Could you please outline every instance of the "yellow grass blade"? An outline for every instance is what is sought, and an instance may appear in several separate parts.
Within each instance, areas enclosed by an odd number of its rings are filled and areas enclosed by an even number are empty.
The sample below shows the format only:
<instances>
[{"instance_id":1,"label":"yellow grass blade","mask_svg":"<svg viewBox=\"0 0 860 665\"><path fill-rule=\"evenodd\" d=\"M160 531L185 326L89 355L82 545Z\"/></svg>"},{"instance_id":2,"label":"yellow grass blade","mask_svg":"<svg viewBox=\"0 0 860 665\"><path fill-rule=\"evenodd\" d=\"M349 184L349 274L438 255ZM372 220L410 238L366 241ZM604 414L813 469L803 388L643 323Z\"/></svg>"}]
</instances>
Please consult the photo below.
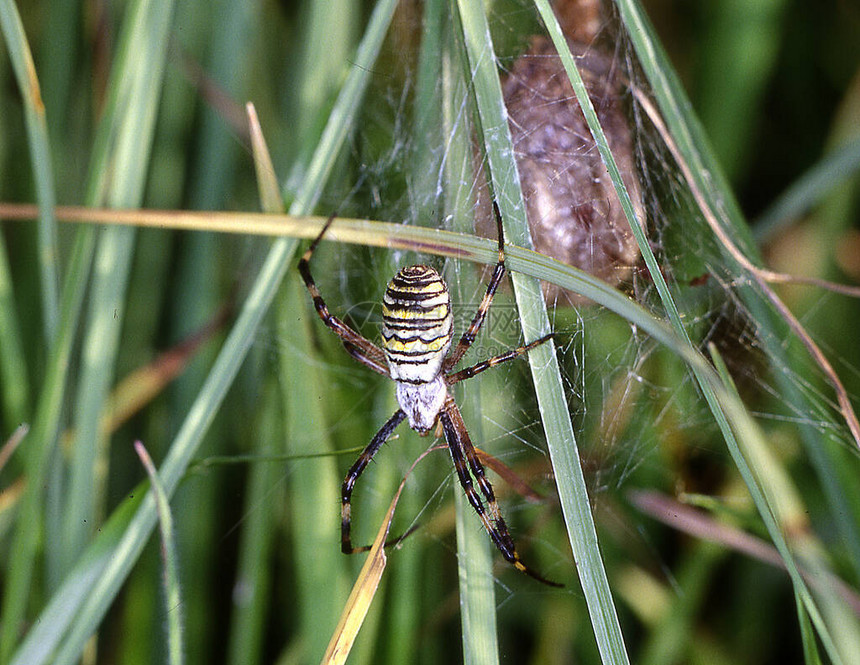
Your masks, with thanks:
<instances>
[{"instance_id":1,"label":"yellow grass blade","mask_svg":"<svg viewBox=\"0 0 860 665\"><path fill-rule=\"evenodd\" d=\"M322 660L320 665L340 665L345 663L378 588L387 562L384 546L391 526L396 506L407 479L417 464L429 453L442 447L434 445L417 458L405 475L395 494L371 548L367 559L361 570L344 608L342 615Z\"/></svg>"},{"instance_id":2,"label":"yellow grass blade","mask_svg":"<svg viewBox=\"0 0 860 665\"><path fill-rule=\"evenodd\" d=\"M363 567L350 594L339 622L321 662L325 665L338 665L345 663L380 583L387 561L384 545L393 517L395 507L400 495L402 484L391 504Z\"/></svg>"}]
</instances>

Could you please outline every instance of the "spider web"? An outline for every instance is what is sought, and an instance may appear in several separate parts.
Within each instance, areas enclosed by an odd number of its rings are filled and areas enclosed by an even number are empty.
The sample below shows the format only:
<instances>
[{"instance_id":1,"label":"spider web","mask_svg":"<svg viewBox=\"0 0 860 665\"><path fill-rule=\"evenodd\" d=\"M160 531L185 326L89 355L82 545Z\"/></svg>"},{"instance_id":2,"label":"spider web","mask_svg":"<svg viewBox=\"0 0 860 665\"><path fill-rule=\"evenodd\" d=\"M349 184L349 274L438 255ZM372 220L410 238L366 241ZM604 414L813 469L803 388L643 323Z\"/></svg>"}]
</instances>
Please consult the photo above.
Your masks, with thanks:
<instances>
[{"instance_id":1,"label":"spider web","mask_svg":"<svg viewBox=\"0 0 860 665\"><path fill-rule=\"evenodd\" d=\"M616 16L606 9L593 34L587 30L577 57L582 65L595 52L624 83L614 100L628 125L631 172L650 242L692 340L702 350L712 343L726 361L746 405L769 434L798 447L802 440L828 438L849 450L854 446L824 374L804 353L787 327L754 304L766 300L758 285L726 260L726 253L710 229L662 135L632 91L649 96L648 85ZM726 463L725 444L688 368L676 357L633 324L599 307L554 291L547 297L569 406L602 537L614 548L630 537L647 568L669 575L667 562L656 552L648 529L651 520L628 505L631 491L646 489L671 495L729 493L737 476ZM327 192L323 206L349 216L462 230L446 212L446 172L454 147L449 137L427 131L419 106L423 89L418 57L421 17L407 6L400 12L363 107L359 127L345 159L349 176ZM478 378L480 399L463 408L474 442L550 498L545 505L532 505L491 473L505 515L527 562L539 558L541 571L568 570L574 565L561 533L540 417L524 359L497 368ZM316 279L332 311L344 316L366 337L378 341L381 295L394 270L408 263L427 262L443 270L454 296L455 336L464 331L484 292L487 274L469 264L395 250L383 251L325 243L316 259ZM332 335L321 329L316 336L331 370L332 389L343 395L345 410L329 423L342 447L364 446L394 407L392 385L351 362ZM403 528L419 523L432 525L413 537L430 544L434 554L455 549L450 531L436 526L450 509L450 487L459 492L449 461L439 456L423 465L400 510ZM357 483L353 513L361 543L378 523L368 516L386 506L392 487L379 477L399 478L426 443L403 427ZM513 75L527 58L539 61L547 56L529 53L531 36L541 29L531 7L511 2L498 4L490 18L503 81ZM508 284L497 295L485 326L461 367L523 343ZM663 309L651 278L638 258L630 265L615 265L618 287L662 318ZM488 193L479 171L479 151L459 184L470 193L474 220L485 218ZM453 128L473 137L470 99L462 96ZM600 159L593 144L563 156L563 160ZM512 597L522 588L505 572L500 578ZM467 385L457 392L458 403L471 400L477 390ZM857 369L847 365L837 370L858 376ZM514 135L515 149L528 136ZM603 193L597 204L612 207ZM443 95L442 80L432 92Z\"/></svg>"}]
</instances>

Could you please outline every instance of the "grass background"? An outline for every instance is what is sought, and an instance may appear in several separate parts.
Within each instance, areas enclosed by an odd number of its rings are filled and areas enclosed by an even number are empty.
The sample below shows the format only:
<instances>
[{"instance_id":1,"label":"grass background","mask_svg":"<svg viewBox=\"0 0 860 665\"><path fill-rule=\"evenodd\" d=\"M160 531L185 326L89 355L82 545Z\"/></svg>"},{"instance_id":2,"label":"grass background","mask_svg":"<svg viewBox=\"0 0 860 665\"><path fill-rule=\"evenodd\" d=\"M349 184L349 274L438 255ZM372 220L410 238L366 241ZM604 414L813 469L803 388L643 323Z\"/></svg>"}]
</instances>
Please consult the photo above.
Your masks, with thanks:
<instances>
[{"instance_id":1,"label":"grass background","mask_svg":"<svg viewBox=\"0 0 860 665\"><path fill-rule=\"evenodd\" d=\"M168 620L180 614L187 662L313 662L321 658L359 565L337 551L338 485L347 466L395 406L390 387L351 362L316 320L290 262L297 241L95 227L55 228L48 213L38 223L4 222L0 255L3 438L25 421L32 429L0 475L1 662L154 662L168 658ZM11 1L2 2L4 54L0 142L1 200L114 207L244 211L260 209L254 162L240 121L228 123L246 98L255 102L288 208L294 215L314 211L437 226L441 208L468 229L470 201L456 188L470 182L462 57L471 27L450 20L456 9L479 20L470 3L368 6L344 0L330 3L22 3L20 32ZM795 559L827 580L826 567L856 588L860 567L858 456L833 409L828 386L753 294L717 285L702 299L676 276L687 254L712 242L684 207L665 205L660 256L682 313L708 327L724 301L741 301L759 336L785 348L786 356L734 329L740 389L768 441L765 460L756 455L757 434L740 430L743 452L733 460L676 349L661 350L619 318L599 312L551 310L553 326L566 334L559 360L614 601L596 604L617 619L625 638L607 662L720 663L818 662L815 655L851 663L857 623L831 586L793 587L785 573L723 545L683 535L637 510L636 490L683 497L707 511L698 521L712 538L719 522L777 541L786 533ZM646 3L646 7L771 267L843 281L858 280L857 131L860 108L860 14L846 3L813 7L801 2L697 3ZM581 591L558 504L530 505L494 479L526 559L567 588L552 592L503 567L485 538L454 538L456 484L439 452L408 483L395 530L418 516L424 527L397 550L350 662L452 662L464 650L466 662L599 662L590 593ZM472 436L550 496L549 461L528 446L545 449L546 406L534 392L524 367L481 379L460 394ZM360 315L408 254L323 244L314 269L331 304ZM806 288L779 291L835 362L852 395L858 394L857 301ZM103 428L111 394L122 377L138 388L161 369L152 360L204 326L234 300L241 311L182 363L181 375L115 431ZM358 537L369 540L401 476L426 443L404 430L357 486L355 513ZM147 537L157 515L143 495L145 472L131 444L143 439L171 496L182 603L165 609L157 538ZM503 59L516 53L523 7L499 3L488 19ZM480 291L473 271L451 262L460 302ZM31 91L23 35L32 49L45 115ZM765 483L758 512L750 498L762 476L788 482L786 492ZM718 279L739 274L709 253L708 268ZM519 332L494 330L490 344L515 345ZM490 565L498 578L491 587L468 581ZM622 374L642 379L651 389L631 396ZM803 189L805 175L816 165L831 176ZM539 266L513 253L512 263L540 277ZM466 511L459 533L482 535ZM443 172L446 196L439 200L433 175ZM693 323L688 327L697 343L711 338ZM564 505L569 478L556 467ZM667 198L686 196L676 177ZM711 147L695 134L694 145L707 156ZM718 177L716 197L731 196ZM541 316L519 307L520 320Z\"/></svg>"}]
</instances>

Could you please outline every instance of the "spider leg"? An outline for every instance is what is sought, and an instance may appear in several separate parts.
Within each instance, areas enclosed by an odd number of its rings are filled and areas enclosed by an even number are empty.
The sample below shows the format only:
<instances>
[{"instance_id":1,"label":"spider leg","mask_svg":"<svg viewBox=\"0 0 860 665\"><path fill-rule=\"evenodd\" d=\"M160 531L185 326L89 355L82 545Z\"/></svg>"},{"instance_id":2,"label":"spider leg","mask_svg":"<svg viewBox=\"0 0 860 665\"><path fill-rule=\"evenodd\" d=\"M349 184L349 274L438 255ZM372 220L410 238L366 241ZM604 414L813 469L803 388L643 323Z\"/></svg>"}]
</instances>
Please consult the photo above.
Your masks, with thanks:
<instances>
[{"instance_id":1,"label":"spider leg","mask_svg":"<svg viewBox=\"0 0 860 665\"><path fill-rule=\"evenodd\" d=\"M516 358L554 337L554 333L550 333L539 338L527 344L494 357L488 359L450 375L446 376L446 384L451 385L470 378L486 370Z\"/></svg>"},{"instance_id":2,"label":"spider leg","mask_svg":"<svg viewBox=\"0 0 860 665\"><path fill-rule=\"evenodd\" d=\"M360 335L347 324L337 317L331 314L315 283L310 270L310 261L317 246L333 222L335 216L331 216L327 221L319 235L314 239L299 261L298 269L313 300L314 306L323 323L337 335L341 338L348 352L355 358L373 370L385 376L390 376L384 352L379 347Z\"/></svg>"},{"instance_id":3,"label":"spider leg","mask_svg":"<svg viewBox=\"0 0 860 665\"><path fill-rule=\"evenodd\" d=\"M522 572L547 585L558 587L563 585L548 580L526 566L522 561L498 507L492 487L478 458L459 409L450 397L439 416L444 430L445 436L458 478L469 502L481 520L485 529L505 559ZM489 515L470 477L473 476L489 507Z\"/></svg>"},{"instance_id":4,"label":"spider leg","mask_svg":"<svg viewBox=\"0 0 860 665\"><path fill-rule=\"evenodd\" d=\"M443 371L450 370L461 360L474 341L484 321L495 294L505 273L504 235L501 216L497 204L493 200L493 208L497 223L498 235L498 262L488 285L487 290L469 327L462 335L457 345L444 362Z\"/></svg>"},{"instance_id":5,"label":"spider leg","mask_svg":"<svg viewBox=\"0 0 860 665\"><path fill-rule=\"evenodd\" d=\"M385 376L389 376L389 371L387 366L384 361L368 356L363 349L361 349L350 342L344 340L343 344L346 350L352 357L373 370Z\"/></svg>"},{"instance_id":6,"label":"spider leg","mask_svg":"<svg viewBox=\"0 0 860 665\"><path fill-rule=\"evenodd\" d=\"M342 550L343 554L351 554L367 550L363 547L356 548L352 546L350 534L351 522L351 497L354 486L358 478L372 459L394 430L404 419L407 415L400 408L380 429L349 470L342 484L342 517L341 530Z\"/></svg>"}]
</instances>

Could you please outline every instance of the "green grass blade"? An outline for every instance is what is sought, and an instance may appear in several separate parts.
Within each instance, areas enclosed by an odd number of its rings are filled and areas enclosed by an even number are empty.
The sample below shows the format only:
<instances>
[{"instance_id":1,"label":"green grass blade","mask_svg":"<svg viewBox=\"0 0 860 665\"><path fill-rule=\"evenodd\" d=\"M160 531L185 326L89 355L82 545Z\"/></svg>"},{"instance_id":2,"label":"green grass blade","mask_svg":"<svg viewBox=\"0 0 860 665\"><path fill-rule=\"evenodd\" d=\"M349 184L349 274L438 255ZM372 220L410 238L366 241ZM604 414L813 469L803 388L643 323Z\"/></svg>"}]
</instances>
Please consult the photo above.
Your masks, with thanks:
<instances>
[{"instance_id":1,"label":"green grass blade","mask_svg":"<svg viewBox=\"0 0 860 665\"><path fill-rule=\"evenodd\" d=\"M456 526L460 596L460 608L463 643L463 661L465 665L491 665L499 662L499 649L495 610L494 579L492 568L493 556L489 540L485 531L476 525L473 511L458 485L455 492ZM477 436L481 430L475 427L477 420L472 418L470 422L471 436ZM468 411L476 411L471 407L464 416L469 415ZM474 396L468 398L473 405Z\"/></svg>"},{"instance_id":2,"label":"green grass blade","mask_svg":"<svg viewBox=\"0 0 860 665\"><path fill-rule=\"evenodd\" d=\"M692 116L680 85L638 5L631 0L618 0L619 9L669 131L689 169L690 175L703 198L703 203L720 221L723 230L751 261L760 261L749 230L720 171L698 124ZM807 610L832 659L838 660L838 650L847 653L843 646L854 641L850 631L843 633L844 641L841 648L835 644L832 632L836 625L828 625L797 571L798 566L784 534L792 533L791 520L781 522L772 516L781 514L778 506L773 505L773 492L763 492L758 485L769 486L769 476L760 468L743 475L770 534L792 576L795 587L803 591ZM764 347L777 370L776 379L780 384L785 400L801 413L819 412L788 378L785 369L794 363L786 356L784 340L785 323L779 320L771 304L760 291L751 287L740 286L737 291L755 318ZM834 464L839 451L830 445L834 440L823 446L820 431L801 426L801 432L809 454L822 478L826 493L836 515L853 513L853 508L842 506L843 499L830 480L836 475ZM714 393L702 371L693 370L737 464L742 464L735 454L738 444ZM852 521L842 520L838 523L844 530L846 541L857 547L857 525ZM809 547L803 537L791 540L797 556L809 554ZM741 271L735 259L725 250L725 260L731 273L736 275ZM736 413L734 419L749 420L748 414ZM823 564L813 555L814 565ZM845 428L835 424L833 432ZM758 431L745 426L743 432ZM830 415L820 417L830 421Z\"/></svg>"},{"instance_id":3,"label":"green grass blade","mask_svg":"<svg viewBox=\"0 0 860 665\"><path fill-rule=\"evenodd\" d=\"M300 473L292 474L287 499L294 531L293 545L297 571L295 599L303 641L302 648L306 660L312 660L325 652L341 610L349 594L346 572L347 561L338 548L339 516L333 500L338 497L340 484L334 455L302 467ZM297 279L292 279L285 286L286 291L278 305L278 331L286 350L281 354L280 385L285 388L283 396L286 423L285 438L288 454L295 454L334 452L325 408L328 392L325 387L326 377L315 363L306 361L314 356L311 326L318 325L307 292Z\"/></svg>"},{"instance_id":4,"label":"green grass blade","mask_svg":"<svg viewBox=\"0 0 860 665\"><path fill-rule=\"evenodd\" d=\"M50 353L28 443L24 451L26 475L29 481L20 504L6 571L6 583L1 609L3 620L0 630L0 663L7 663L18 638L18 628L23 622L27 601L30 596L33 567L38 550L40 530L43 524L41 481L45 476L50 455L58 437L68 368L86 283L84 279L70 279L63 290L61 301L61 313L58 334ZM85 228L77 236L71 257L69 270L71 277L84 275L93 249L94 235Z\"/></svg>"},{"instance_id":5,"label":"green grass blade","mask_svg":"<svg viewBox=\"0 0 860 665\"><path fill-rule=\"evenodd\" d=\"M326 181L334 164L334 158L330 155L336 155L352 126L365 90L370 79L371 69L364 70L353 65L329 117L328 122L305 174L305 184L290 207L291 214L308 214L313 210L319 198L317 187L307 185ZM372 63L376 61L397 3L393 0L383 0L375 6L354 58L353 63Z\"/></svg>"},{"instance_id":6,"label":"green grass blade","mask_svg":"<svg viewBox=\"0 0 860 665\"><path fill-rule=\"evenodd\" d=\"M460 619L462 632L463 660L467 665L499 663L499 642L495 602L493 564L494 551L484 530L478 527L473 511L457 483L454 483L460 603ZM451 217L454 230L467 233L472 232L474 203L469 183L473 183L470 124L463 116L463 100L468 98L468 88L463 75L465 68L456 61L457 53L453 39L448 37L442 61L442 102L443 134L448 144L444 168L445 218ZM462 399L458 399L473 442L483 441L480 410L481 386L477 382L457 387ZM480 293L480 288L473 277L457 263L457 276L452 296L455 302L468 302L467 294Z\"/></svg>"},{"instance_id":7,"label":"green grass blade","mask_svg":"<svg viewBox=\"0 0 860 665\"><path fill-rule=\"evenodd\" d=\"M253 341L255 333L267 310L278 284L282 278L294 250L295 241L283 239L275 242L255 284L249 293L245 304L186 419L171 445L170 450L159 471L166 493L170 496L176 488L214 417ZM76 661L85 642L97 627L148 540L156 521L155 504L150 492L146 497L127 528L114 546L107 567L80 606L67 608L66 621L70 622L69 630L53 662L70 664Z\"/></svg>"},{"instance_id":8,"label":"green grass blade","mask_svg":"<svg viewBox=\"0 0 860 665\"><path fill-rule=\"evenodd\" d=\"M857 138L830 152L799 178L764 211L755 222L754 230L756 239L760 242L765 241L783 227L794 222L812 208L830 191L853 176L860 168L860 138Z\"/></svg>"},{"instance_id":9,"label":"green grass blade","mask_svg":"<svg viewBox=\"0 0 860 665\"><path fill-rule=\"evenodd\" d=\"M352 55L357 33L358 4L352 0L332 0L324 3L315 2L303 4L301 8L299 45L301 66L296 74L295 99L290 112L293 118L290 134L298 143L294 152L297 156L298 168L305 167L307 159L313 155L318 143L323 117L337 91ZM390 19L385 19L386 9L377 12L378 23L371 19L367 33L372 36L383 25L387 26ZM333 129L343 126L339 120L327 125ZM309 173L300 173L298 177L307 178ZM342 119L348 123L348 115L343 114ZM342 115L332 113L334 118ZM377 59L375 54L368 59ZM294 173L291 180L297 177Z\"/></svg>"},{"instance_id":10,"label":"green grass blade","mask_svg":"<svg viewBox=\"0 0 860 665\"><path fill-rule=\"evenodd\" d=\"M805 665L822 665L822 661L818 649L814 629L805 610L802 600L798 595L795 595L797 610L800 621L801 634L803 643L804 661Z\"/></svg>"},{"instance_id":11,"label":"green grass blade","mask_svg":"<svg viewBox=\"0 0 860 665\"><path fill-rule=\"evenodd\" d=\"M282 238L275 242L215 363L177 435L159 472L167 494L171 495L188 466L250 347L260 324L292 258L297 243L294 239ZM140 554L155 524L156 517L153 497L148 494L125 531L117 540L105 568L88 595L77 603L64 604L56 629L68 629L55 657L54 663L74 663L87 639L94 632ZM323 132L329 139L322 142L312 161L314 166L304 184L300 199L307 205L318 200L326 178L332 167L349 127L342 124L344 118L352 122L354 115L353 109L362 93L392 12L396 3L390 1L376 6L371 24L360 46L352 69L336 105L338 112L337 126ZM28 653L37 648L29 634L21 646L20 653ZM293 207L302 209L297 200ZM32 664L47 662L39 659Z\"/></svg>"},{"instance_id":12,"label":"green grass blade","mask_svg":"<svg viewBox=\"0 0 860 665\"><path fill-rule=\"evenodd\" d=\"M157 472L151 458L141 442L137 441L134 446L149 477L156 503L161 539L161 547L165 600L165 614L167 618L167 626L168 644L167 653L169 665L181 665L184 661L182 618L182 604L178 572L178 560L175 543L173 520L167 495L159 480Z\"/></svg>"},{"instance_id":13,"label":"green grass blade","mask_svg":"<svg viewBox=\"0 0 860 665\"><path fill-rule=\"evenodd\" d=\"M553 344L548 342L531 352L529 358L534 384L569 536L599 649L604 663L625 663L629 662L601 556L582 469ZM458 3L471 76L480 120L480 136L485 146L489 174L495 196L506 222L505 235L515 241L528 237L528 229L507 120L488 26L482 5L464 0ZM525 340L531 340L551 330L538 280L516 273L512 277Z\"/></svg>"},{"instance_id":14,"label":"green grass blade","mask_svg":"<svg viewBox=\"0 0 860 665\"><path fill-rule=\"evenodd\" d=\"M190 175L179 200L192 209L221 209L236 205L237 185L248 172L242 151L246 130L239 102L251 96L258 30L264 25L262 3L213 0L205 13L197 3L177 3L175 17L172 44L151 169L152 173L175 173L175 137L182 137L191 118L196 118L191 150L181 157ZM216 657L220 650L212 640L212 608L219 602L211 581L218 578L217 559L211 555L212 543L222 528L223 515L216 510L198 510L197 506L217 506L224 488L214 477L211 482L195 482L184 485L174 499L176 527L183 560L196 563L183 569L183 587L185 591L185 632L188 651L203 663ZM174 255L169 283L174 285L169 298L169 329L164 333L170 339L183 339L204 325L225 303L223 288L225 242L215 234L196 234L172 239ZM170 420L179 423L195 399L218 350L213 346L202 351L177 379L170 391ZM193 69L196 56L207 82L195 91L174 75L178 42L183 43L182 66ZM235 441L225 428L214 428L206 438L209 452L230 452ZM151 179L147 187L151 201L168 193L177 185ZM264 242L247 244L261 259L265 252ZM194 99L196 92L202 93L202 99ZM141 247L146 240L140 235Z\"/></svg>"},{"instance_id":15,"label":"green grass blade","mask_svg":"<svg viewBox=\"0 0 860 665\"><path fill-rule=\"evenodd\" d=\"M293 594L302 642L298 646L307 661L325 652L335 622L322 619L337 617L348 594L346 567L348 563L337 548L338 518L329 501L317 499L339 496L336 459L333 455L303 467L301 473L294 474L287 486L286 504L290 507L293 553L296 562L297 576ZM277 303L278 336L286 349L278 357L283 419L285 453L297 456L335 452L326 419L329 394L325 388L326 376L317 363L306 361L313 356L313 326L318 324L307 294L293 272L293 279L289 279ZM283 207L274 172L267 172L268 151L261 137L255 144L255 161L262 208L269 212L279 212ZM317 48L326 43L326 26L335 20L340 28L349 30L349 26L340 20L355 9L341 5L315 6L310 10L316 18L308 26L309 32L302 41L308 48ZM323 109L309 107L307 80L326 71L325 67L308 67L303 72L306 82L299 94L305 116L317 117ZM352 48L342 34L336 41L340 49ZM336 50L327 55L325 62L342 64L343 59L334 58ZM315 133L306 128L302 133L304 141L316 139ZM339 115L340 121L349 122L348 118ZM339 129L330 123L325 129ZM318 593L324 587L327 593Z\"/></svg>"},{"instance_id":16,"label":"green grass blade","mask_svg":"<svg viewBox=\"0 0 860 665\"><path fill-rule=\"evenodd\" d=\"M277 512L271 508L270 494L283 474L280 464L264 463L250 464L248 472L245 518L241 537L235 587L240 590L240 599L231 615L228 662L234 665L250 665L261 661L263 640L269 603L267 591L271 576L267 562L273 551ZM266 211L283 211L283 202L269 152L253 104L249 103L247 108L256 175L261 208ZM257 415L262 424L253 431L264 433L278 431L279 424L275 385L267 384L262 391L261 407ZM274 456L280 449L276 442L262 433L255 449L263 457Z\"/></svg>"},{"instance_id":17,"label":"green grass blade","mask_svg":"<svg viewBox=\"0 0 860 665\"><path fill-rule=\"evenodd\" d=\"M221 0L213 3L215 15L212 19L210 41L214 45L204 65L206 74L229 100L242 100L247 99L252 70L250 55L254 50L248 48L260 26L260 2L233 2ZM200 128L196 141L198 147L193 157L192 172L196 176L190 185L189 206L193 209L219 209L227 205L231 194L231 184L234 180L239 150L236 138L228 129L222 110L209 105L201 110ZM196 10L189 8L191 18Z\"/></svg>"},{"instance_id":18,"label":"green grass blade","mask_svg":"<svg viewBox=\"0 0 860 665\"><path fill-rule=\"evenodd\" d=\"M37 199L40 209L38 225L38 257L45 338L46 344L51 344L56 336L59 323L59 293L57 229L53 211L56 201L45 111L35 67L17 8L12 0L0 0L0 23L20 91L24 102L25 118Z\"/></svg>"},{"instance_id":19,"label":"green grass blade","mask_svg":"<svg viewBox=\"0 0 860 665\"><path fill-rule=\"evenodd\" d=\"M37 47L40 57L39 67L50 137L55 149L62 146L61 150L69 146L64 142L69 136L69 111L73 106L80 88L75 86L75 78L77 59L81 45L78 39L78 12L81 6L74 0L58 0L51 3L50 11L46 13L40 43ZM58 181L60 199L79 184L79 177L70 177L69 179L63 178ZM68 162L62 157L54 164L65 172L64 168ZM56 154L63 154L59 150Z\"/></svg>"},{"instance_id":20,"label":"green grass blade","mask_svg":"<svg viewBox=\"0 0 860 665\"><path fill-rule=\"evenodd\" d=\"M30 412L29 395L29 381L20 330L20 321L15 301L12 279L4 236L0 235L0 380L3 384L2 397L2 409L3 421L10 426L16 423L22 423L26 421Z\"/></svg>"},{"instance_id":21,"label":"green grass blade","mask_svg":"<svg viewBox=\"0 0 860 665\"><path fill-rule=\"evenodd\" d=\"M824 561L824 555L812 534L795 526L803 523L806 510L787 473L769 450L756 426L744 409L725 364L712 344L709 349L723 384L729 393L721 402L722 407L734 412L732 427L737 436L726 437L730 452L753 498L774 543L785 563L794 585L795 592L817 630L825 649L834 663L850 663L855 655L860 652L860 624L827 583L830 574ZM800 571L801 566L808 572L810 579L815 581L817 587L810 589Z\"/></svg>"},{"instance_id":22,"label":"green grass blade","mask_svg":"<svg viewBox=\"0 0 860 665\"><path fill-rule=\"evenodd\" d=\"M749 151L753 143L754 134L760 127L765 89L773 72L780 50L789 45L780 43L784 36L779 29L790 3L783 0L752 0L742 3L724 2L703 7L702 19L708 26L702 33L701 59L696 68L697 107L704 127L713 142L716 154L725 172L735 182L745 175L744 170L751 162Z\"/></svg>"},{"instance_id":23,"label":"green grass blade","mask_svg":"<svg viewBox=\"0 0 860 665\"><path fill-rule=\"evenodd\" d=\"M307 639L302 648L307 656L323 653L348 593L345 571L347 563L336 548L337 516L327 501L301 502L307 497L337 497L340 481L334 459L328 458L304 471L290 487L297 536L295 540L299 571L297 597L300 621ZM279 309L281 329L289 347L299 351L298 358L283 354L281 365L282 385L285 389L286 433L290 453L297 454L331 450L331 440L325 421L325 378L317 365L300 360L310 357L313 345L310 326L319 324L311 309L307 293L295 273ZM292 213L308 214L319 200L322 183L328 179L341 146L351 130L397 3L387 0L376 5L354 56L355 65L351 69L330 114L305 175L306 181L289 208ZM325 21L312 25L318 31L309 38L315 44L327 43ZM327 587L330 592L320 595L320 586Z\"/></svg>"},{"instance_id":24,"label":"green grass blade","mask_svg":"<svg viewBox=\"0 0 860 665\"><path fill-rule=\"evenodd\" d=\"M35 622L13 658L12 665L26 665L51 662L52 655L64 637L67 629L77 610L85 601L95 584L101 577L114 554L116 544L142 502L147 483L142 483L129 493L129 498L120 504L103 525L94 541L64 580L40 615L40 621Z\"/></svg>"},{"instance_id":25,"label":"green grass blade","mask_svg":"<svg viewBox=\"0 0 860 665\"><path fill-rule=\"evenodd\" d=\"M39 208L38 227L38 258L45 339L48 345L56 337L59 318L59 284L57 270L58 260L56 221L53 215L55 197L45 116L35 67L17 8L12 0L1 0L0 5L0 25L24 105L25 122ZM30 416L29 382L19 330L19 324L12 292L12 286L4 240L0 240L0 334L1 369L4 389L2 396L4 416L10 424L22 422Z\"/></svg>"},{"instance_id":26,"label":"green grass blade","mask_svg":"<svg viewBox=\"0 0 860 665\"><path fill-rule=\"evenodd\" d=\"M113 378L126 299L126 292L135 243L135 229L109 228L100 233L95 259L95 271L89 302L89 311L82 345L83 355L75 403L74 424L76 436L73 446L63 528L60 537L62 555L53 574L58 578L66 574L92 534L79 526L83 523L95 523L104 488L96 480L96 469L106 462L107 449L100 424ZM88 205L127 208L141 207L159 101L174 3L170 0L142 0L129 6L123 25L119 46L120 57L114 63L110 80L111 97L99 130L100 137L96 143L101 151L93 156Z\"/></svg>"},{"instance_id":27,"label":"green grass blade","mask_svg":"<svg viewBox=\"0 0 860 665\"><path fill-rule=\"evenodd\" d=\"M237 601L232 612L227 662L233 665L252 665L262 662L262 650L270 603L269 592L272 577L269 562L274 550L278 511L274 508L280 501L272 501L272 493L284 473L282 465L270 461L249 464L243 528L241 535L236 576ZM262 388L261 407L259 416L260 426L254 429L262 434L257 448L262 455L274 454L283 449L283 444L261 433L275 432L280 426L277 405L277 392L274 385L267 385Z\"/></svg>"}]
</instances>

